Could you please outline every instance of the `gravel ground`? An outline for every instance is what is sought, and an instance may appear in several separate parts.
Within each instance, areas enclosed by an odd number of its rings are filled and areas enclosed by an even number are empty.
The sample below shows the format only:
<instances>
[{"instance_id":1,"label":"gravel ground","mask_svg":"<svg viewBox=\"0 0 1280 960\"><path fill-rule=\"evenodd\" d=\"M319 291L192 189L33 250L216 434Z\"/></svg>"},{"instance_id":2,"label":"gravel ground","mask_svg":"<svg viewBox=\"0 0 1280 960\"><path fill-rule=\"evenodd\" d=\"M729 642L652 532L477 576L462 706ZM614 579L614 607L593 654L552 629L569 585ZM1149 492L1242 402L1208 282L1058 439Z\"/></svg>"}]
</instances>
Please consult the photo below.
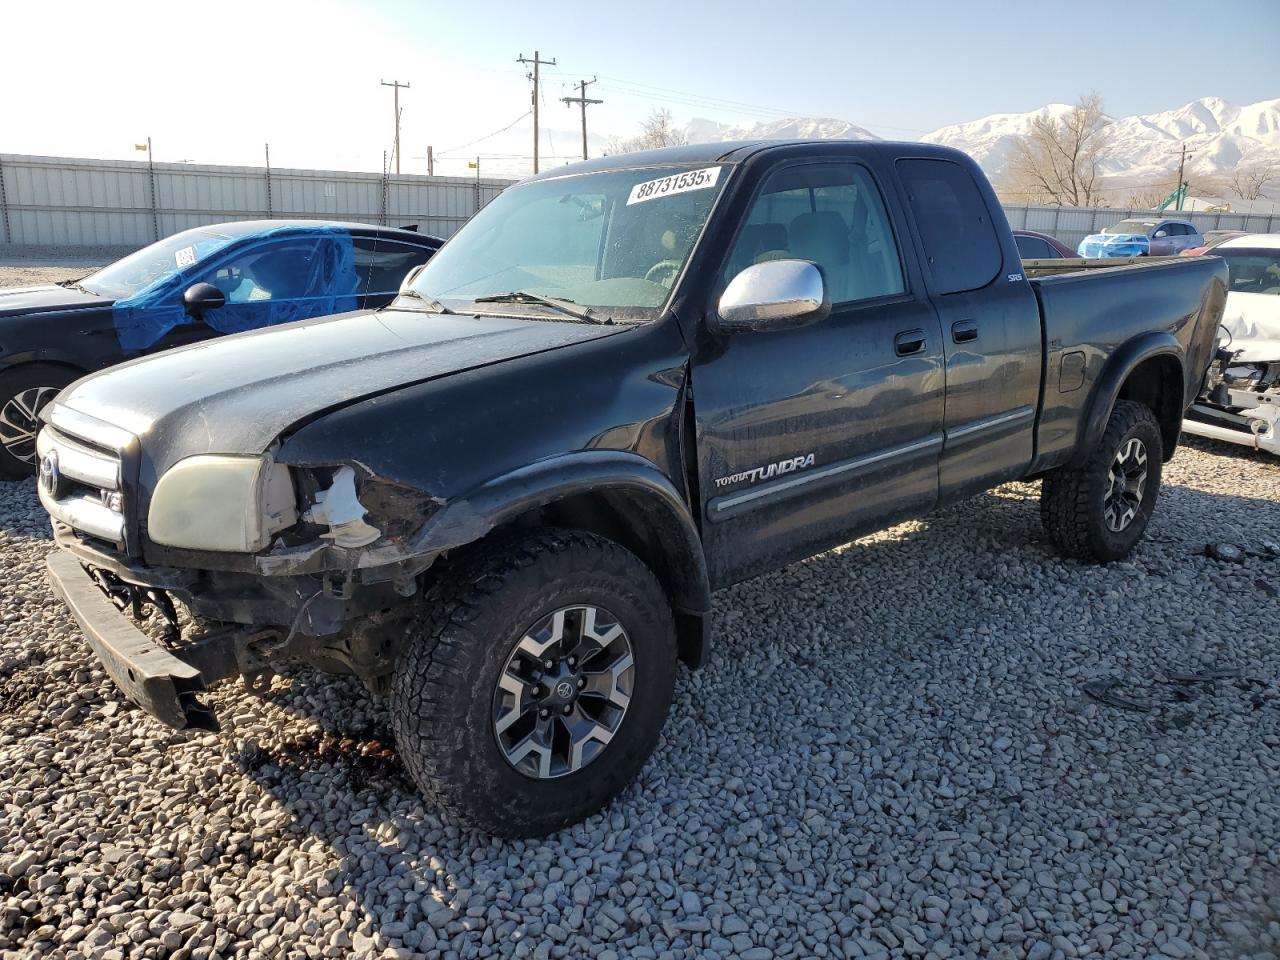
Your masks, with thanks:
<instances>
[{"instance_id":1,"label":"gravel ground","mask_svg":"<svg viewBox=\"0 0 1280 960\"><path fill-rule=\"evenodd\" d=\"M22 286L51 283L67 280L78 280L94 269L110 261L101 257L87 257L70 261L65 257L54 259L37 256L23 257L5 257L0 254L0 287Z\"/></svg>"},{"instance_id":2,"label":"gravel ground","mask_svg":"<svg viewBox=\"0 0 1280 960\"><path fill-rule=\"evenodd\" d=\"M603 814L543 842L498 841L457 828L416 797L389 743L385 711L357 682L298 669L258 698L229 683L210 696L225 725L220 735L172 733L122 701L44 582L47 527L30 482L0 486L0 955L19 957L680 957L1179 958L1280 957L1280 680L1275 654L1280 594L1280 496L1280 460L1224 446L1194 444L1169 465L1155 520L1131 561L1098 568L1060 561L1049 551L1038 523L1037 484L1015 484L718 594L714 661L696 675L683 670L662 745L639 779ZM1233 561L1205 555L1209 543L1244 548Z\"/></svg>"}]
</instances>

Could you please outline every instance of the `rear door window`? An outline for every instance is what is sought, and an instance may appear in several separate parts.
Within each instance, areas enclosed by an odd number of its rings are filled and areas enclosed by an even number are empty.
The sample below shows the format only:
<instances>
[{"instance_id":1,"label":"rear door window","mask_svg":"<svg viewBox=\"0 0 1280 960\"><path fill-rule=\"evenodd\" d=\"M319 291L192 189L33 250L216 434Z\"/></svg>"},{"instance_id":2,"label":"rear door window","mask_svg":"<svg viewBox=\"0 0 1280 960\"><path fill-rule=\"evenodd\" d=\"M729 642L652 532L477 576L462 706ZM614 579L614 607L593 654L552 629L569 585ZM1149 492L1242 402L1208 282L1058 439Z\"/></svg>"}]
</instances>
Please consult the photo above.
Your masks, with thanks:
<instances>
[{"instance_id":1,"label":"rear door window","mask_svg":"<svg viewBox=\"0 0 1280 960\"><path fill-rule=\"evenodd\" d=\"M928 159L903 159L896 164L907 191L908 202L919 230L927 261L939 293L946 294L978 289L992 282L1000 272L1003 260L999 238L981 193L970 174L958 164L949 161Z\"/></svg>"}]
</instances>

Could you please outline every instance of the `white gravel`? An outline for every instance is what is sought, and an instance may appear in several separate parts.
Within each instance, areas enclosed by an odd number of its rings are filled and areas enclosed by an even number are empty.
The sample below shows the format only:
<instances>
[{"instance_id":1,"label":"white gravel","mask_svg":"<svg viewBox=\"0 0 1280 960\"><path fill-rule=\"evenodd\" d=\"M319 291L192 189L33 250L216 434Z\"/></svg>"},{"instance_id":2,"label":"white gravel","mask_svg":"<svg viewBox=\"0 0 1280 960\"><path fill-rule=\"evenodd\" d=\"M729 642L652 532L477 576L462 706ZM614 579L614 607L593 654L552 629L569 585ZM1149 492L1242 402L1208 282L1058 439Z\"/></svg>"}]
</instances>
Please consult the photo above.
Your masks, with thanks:
<instances>
[{"instance_id":1,"label":"white gravel","mask_svg":"<svg viewBox=\"0 0 1280 960\"><path fill-rule=\"evenodd\" d=\"M447 823L414 793L384 741L385 713L356 682L301 670L277 681L265 700L228 683L211 696L226 726L220 735L172 733L122 701L45 585L42 562L51 544L31 483L0 485L0 954L4 957L594 957L741 957L1222 958L1280 957L1280 686L1276 662L1280 562L1264 541L1280 539L1280 459L1199 443L1169 465L1155 520L1132 561L1101 568L1061 562L1049 551L1039 526L1036 484L1016 484L719 594L714 662L695 675L683 671L662 744L640 779L607 811L545 842L496 841ZM1137 702L1140 710L1094 700L1085 685L1119 679L1105 696ZM1240 563L1206 556L1208 543L1243 547ZM1237 671L1213 682L1172 681L1168 674Z\"/></svg>"}]
</instances>

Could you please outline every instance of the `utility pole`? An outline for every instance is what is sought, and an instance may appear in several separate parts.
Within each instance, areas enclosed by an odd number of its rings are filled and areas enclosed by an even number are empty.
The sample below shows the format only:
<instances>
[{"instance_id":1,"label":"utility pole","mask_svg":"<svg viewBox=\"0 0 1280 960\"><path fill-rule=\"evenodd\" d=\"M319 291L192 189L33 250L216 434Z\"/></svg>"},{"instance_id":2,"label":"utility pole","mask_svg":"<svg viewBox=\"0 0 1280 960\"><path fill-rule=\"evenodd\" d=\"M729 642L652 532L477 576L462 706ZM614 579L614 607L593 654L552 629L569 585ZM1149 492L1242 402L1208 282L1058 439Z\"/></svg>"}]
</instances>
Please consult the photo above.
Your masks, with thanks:
<instances>
[{"instance_id":1,"label":"utility pole","mask_svg":"<svg viewBox=\"0 0 1280 960\"><path fill-rule=\"evenodd\" d=\"M1184 181L1185 164L1189 156L1194 156L1194 154L1188 154L1186 144L1182 143L1180 151L1180 157L1178 177L1177 183L1175 187L1176 203L1176 210L1181 211L1185 197Z\"/></svg>"},{"instance_id":2,"label":"utility pole","mask_svg":"<svg viewBox=\"0 0 1280 960\"><path fill-rule=\"evenodd\" d=\"M434 165L433 146L428 144L427 153L427 164L428 176L434 176Z\"/></svg>"},{"instance_id":3,"label":"utility pole","mask_svg":"<svg viewBox=\"0 0 1280 960\"><path fill-rule=\"evenodd\" d=\"M541 61L539 51L535 50L534 58L531 60L524 58L522 53L517 59L517 63L532 65L532 71L529 76L533 83L532 94L533 140L533 173L537 174L539 170L539 89L540 77L539 66L544 65L556 65L556 60Z\"/></svg>"},{"instance_id":4,"label":"utility pole","mask_svg":"<svg viewBox=\"0 0 1280 960\"><path fill-rule=\"evenodd\" d=\"M381 85L394 88L395 131L394 144L394 151L397 176L400 172L400 161L401 157L400 144L400 122L401 114L398 97L400 88L410 89L410 83L401 84L397 79L391 83L380 81Z\"/></svg>"},{"instance_id":5,"label":"utility pole","mask_svg":"<svg viewBox=\"0 0 1280 960\"><path fill-rule=\"evenodd\" d=\"M481 206L480 165L480 157L478 154L474 163L468 163L468 167L476 169L476 176L474 192L474 200L475 212L478 213Z\"/></svg>"},{"instance_id":6,"label":"utility pole","mask_svg":"<svg viewBox=\"0 0 1280 960\"><path fill-rule=\"evenodd\" d=\"M590 99L586 97L586 87L590 84L597 82L596 77L589 81L581 80L578 85L579 97L565 97L560 99L569 106L575 103L580 104L582 133L582 155L584 161L588 159L587 127L586 114L586 106L604 103L599 99Z\"/></svg>"}]
</instances>

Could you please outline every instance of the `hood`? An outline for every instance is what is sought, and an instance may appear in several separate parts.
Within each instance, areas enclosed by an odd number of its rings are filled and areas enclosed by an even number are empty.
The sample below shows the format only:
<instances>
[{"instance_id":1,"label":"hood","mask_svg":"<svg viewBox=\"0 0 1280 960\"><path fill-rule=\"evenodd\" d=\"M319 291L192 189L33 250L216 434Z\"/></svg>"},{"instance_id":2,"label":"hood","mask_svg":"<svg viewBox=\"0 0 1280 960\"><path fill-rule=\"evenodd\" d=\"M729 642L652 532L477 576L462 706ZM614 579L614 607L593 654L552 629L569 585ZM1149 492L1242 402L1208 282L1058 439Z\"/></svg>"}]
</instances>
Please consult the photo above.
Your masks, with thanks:
<instances>
[{"instance_id":1,"label":"hood","mask_svg":"<svg viewBox=\"0 0 1280 960\"><path fill-rule=\"evenodd\" d=\"M1222 338L1224 347L1236 355L1236 360L1263 363L1280 362L1280 296L1258 293L1237 292L1228 293L1221 325L1230 336Z\"/></svg>"},{"instance_id":2,"label":"hood","mask_svg":"<svg viewBox=\"0 0 1280 960\"><path fill-rule=\"evenodd\" d=\"M85 292L73 287L64 287L53 284L0 289L0 316L61 311L66 310L109 306L114 300Z\"/></svg>"},{"instance_id":3,"label":"hood","mask_svg":"<svg viewBox=\"0 0 1280 960\"><path fill-rule=\"evenodd\" d=\"M311 320L223 338L146 357L86 377L63 391L55 402L127 430L141 438L144 452L159 472L181 457L204 453L259 454L292 425L360 399L473 368L618 333L628 328L549 321L386 310L359 312Z\"/></svg>"}]
</instances>

